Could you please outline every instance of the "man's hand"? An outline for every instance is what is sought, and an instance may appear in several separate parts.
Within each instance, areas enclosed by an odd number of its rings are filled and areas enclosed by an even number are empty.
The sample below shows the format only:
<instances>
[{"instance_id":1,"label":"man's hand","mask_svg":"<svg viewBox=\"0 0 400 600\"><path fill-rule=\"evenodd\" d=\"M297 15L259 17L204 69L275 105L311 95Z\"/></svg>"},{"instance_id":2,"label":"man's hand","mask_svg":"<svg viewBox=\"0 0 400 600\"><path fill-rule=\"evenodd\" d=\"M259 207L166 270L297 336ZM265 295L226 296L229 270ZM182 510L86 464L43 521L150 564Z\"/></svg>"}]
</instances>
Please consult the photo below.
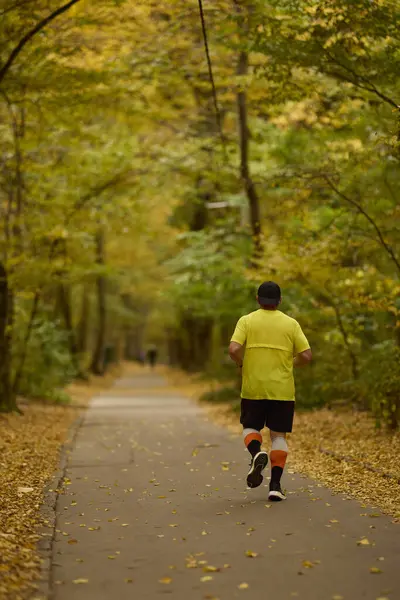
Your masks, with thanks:
<instances>
[{"instance_id":1,"label":"man's hand","mask_svg":"<svg viewBox=\"0 0 400 600\"><path fill-rule=\"evenodd\" d=\"M294 367L299 367L304 366L310 362L311 362L312 358L312 354L311 349L308 349L298 354L294 357L293 364Z\"/></svg>"},{"instance_id":2,"label":"man's hand","mask_svg":"<svg viewBox=\"0 0 400 600\"><path fill-rule=\"evenodd\" d=\"M243 361L244 349L242 345L236 342L231 342L229 346L229 354L231 358L237 365L240 369L242 367Z\"/></svg>"}]
</instances>

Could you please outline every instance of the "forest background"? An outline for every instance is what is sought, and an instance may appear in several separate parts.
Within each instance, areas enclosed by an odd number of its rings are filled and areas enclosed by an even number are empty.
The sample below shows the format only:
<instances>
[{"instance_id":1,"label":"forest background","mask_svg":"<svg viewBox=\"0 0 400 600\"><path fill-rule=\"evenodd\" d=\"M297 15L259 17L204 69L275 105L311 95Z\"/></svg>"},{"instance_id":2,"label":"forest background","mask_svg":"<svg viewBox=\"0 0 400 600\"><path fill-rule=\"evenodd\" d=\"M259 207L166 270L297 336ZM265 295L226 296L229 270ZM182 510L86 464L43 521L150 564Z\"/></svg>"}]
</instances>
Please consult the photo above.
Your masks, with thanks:
<instances>
[{"instance_id":1,"label":"forest background","mask_svg":"<svg viewBox=\"0 0 400 600\"><path fill-rule=\"evenodd\" d=\"M236 373L226 358L226 348L238 317L256 308L255 291L264 279L276 280L283 289L283 310L300 321L315 354L312 367L299 373L297 391L299 405L310 408L341 403L373 412L377 423L396 429L400 420L400 110L400 3L390 0L204 0L203 4L215 89L211 85L197 0L112 0L56 2L52 0L1 0L0 9L0 409L17 410L20 395L65 402L63 387L75 377L85 378L88 372L100 374L118 358L137 359L148 343L156 343L170 364L226 382L214 398L235 397Z\"/></svg>"}]
</instances>

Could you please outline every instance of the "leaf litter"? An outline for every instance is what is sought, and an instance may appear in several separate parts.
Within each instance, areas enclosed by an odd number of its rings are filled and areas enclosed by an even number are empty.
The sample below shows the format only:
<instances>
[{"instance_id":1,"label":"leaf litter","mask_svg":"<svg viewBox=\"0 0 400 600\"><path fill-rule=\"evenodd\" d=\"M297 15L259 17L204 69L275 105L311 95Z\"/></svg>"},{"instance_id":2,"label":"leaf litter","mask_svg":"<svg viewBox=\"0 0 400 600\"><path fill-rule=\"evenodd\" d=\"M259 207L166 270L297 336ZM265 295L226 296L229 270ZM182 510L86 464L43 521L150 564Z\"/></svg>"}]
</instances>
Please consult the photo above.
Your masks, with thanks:
<instances>
[{"instance_id":1,"label":"leaf litter","mask_svg":"<svg viewBox=\"0 0 400 600\"><path fill-rule=\"evenodd\" d=\"M334 411L323 409L296 414L296 426L289 439L290 449L290 468L321 482L336 492L341 492L358 499L371 506L377 506L385 513L400 519L400 474L398 458L400 454L400 430L389 434L384 430L377 429L373 418L370 414L359 412L355 413L346 410ZM234 433L241 434L242 429L236 414L229 405L205 405L212 419ZM365 465L381 470L385 464L385 472L395 475L391 479L366 468ZM320 447L335 452L339 458L322 452ZM350 458L352 462L341 461L342 456ZM379 496L374 492L379 488Z\"/></svg>"},{"instance_id":2,"label":"leaf litter","mask_svg":"<svg viewBox=\"0 0 400 600\"><path fill-rule=\"evenodd\" d=\"M44 491L58 464L60 448L67 438L70 427L92 396L112 384L116 375L115 371L102 378L93 378L90 383L73 383L66 390L71 398L71 404L67 407L36 401L25 401L20 403L24 414L0 414L0 508L0 562L1 566L0 589L0 597L9 600L20 600L30 597L35 589L41 563L37 548L37 544L40 538L39 527L46 529L51 525L41 517L40 508L44 498ZM89 581L82 578L74 583L86 583ZM78 502L72 501L70 506L76 506ZM71 539L68 543L77 543ZM70 483L67 477L65 484Z\"/></svg>"}]
</instances>

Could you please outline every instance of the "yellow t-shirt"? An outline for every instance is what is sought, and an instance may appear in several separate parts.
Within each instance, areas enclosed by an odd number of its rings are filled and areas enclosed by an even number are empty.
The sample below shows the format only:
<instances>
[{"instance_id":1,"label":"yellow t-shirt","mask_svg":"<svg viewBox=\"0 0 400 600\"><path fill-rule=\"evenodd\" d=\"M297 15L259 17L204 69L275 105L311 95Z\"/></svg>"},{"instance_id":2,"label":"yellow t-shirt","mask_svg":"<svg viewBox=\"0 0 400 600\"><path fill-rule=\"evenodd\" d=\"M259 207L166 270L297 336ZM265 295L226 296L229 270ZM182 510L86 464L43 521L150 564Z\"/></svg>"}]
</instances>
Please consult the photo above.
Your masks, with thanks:
<instances>
[{"instance_id":1,"label":"yellow t-shirt","mask_svg":"<svg viewBox=\"0 0 400 600\"><path fill-rule=\"evenodd\" d=\"M295 400L295 389L293 373L293 357L297 354L311 348L298 322L280 311L260 309L240 318L237 324L231 340L245 346L242 374L242 386L241 397L248 399Z\"/></svg>"}]
</instances>

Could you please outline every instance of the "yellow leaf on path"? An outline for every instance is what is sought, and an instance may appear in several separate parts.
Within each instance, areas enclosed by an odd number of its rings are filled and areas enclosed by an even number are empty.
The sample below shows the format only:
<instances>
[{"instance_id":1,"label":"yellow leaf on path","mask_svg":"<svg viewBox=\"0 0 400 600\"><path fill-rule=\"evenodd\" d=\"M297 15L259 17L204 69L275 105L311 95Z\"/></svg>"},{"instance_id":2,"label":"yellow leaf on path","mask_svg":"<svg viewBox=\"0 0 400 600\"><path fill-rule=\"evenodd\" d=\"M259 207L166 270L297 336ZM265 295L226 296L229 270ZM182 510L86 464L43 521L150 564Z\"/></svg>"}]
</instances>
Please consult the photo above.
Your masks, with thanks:
<instances>
[{"instance_id":1,"label":"yellow leaf on path","mask_svg":"<svg viewBox=\"0 0 400 600\"><path fill-rule=\"evenodd\" d=\"M178 524L169 524L170 527L174 528L178 526Z\"/></svg>"},{"instance_id":2,"label":"yellow leaf on path","mask_svg":"<svg viewBox=\"0 0 400 600\"><path fill-rule=\"evenodd\" d=\"M332 598L332 600L344 600L343 596L339 595L334 595Z\"/></svg>"},{"instance_id":3,"label":"yellow leaf on path","mask_svg":"<svg viewBox=\"0 0 400 600\"><path fill-rule=\"evenodd\" d=\"M308 568L313 568L314 566L314 565L311 561L305 560L302 563L303 567Z\"/></svg>"},{"instance_id":4,"label":"yellow leaf on path","mask_svg":"<svg viewBox=\"0 0 400 600\"><path fill-rule=\"evenodd\" d=\"M207 533L204 529L201 534L201 535L205 536L208 535L208 531Z\"/></svg>"},{"instance_id":5,"label":"yellow leaf on path","mask_svg":"<svg viewBox=\"0 0 400 600\"><path fill-rule=\"evenodd\" d=\"M75 539L70 539L69 541L68 539L68 544L75 544L79 542Z\"/></svg>"},{"instance_id":6,"label":"yellow leaf on path","mask_svg":"<svg viewBox=\"0 0 400 600\"><path fill-rule=\"evenodd\" d=\"M240 589L247 589L249 586L249 584L244 582L238 585L239 590Z\"/></svg>"},{"instance_id":7,"label":"yellow leaf on path","mask_svg":"<svg viewBox=\"0 0 400 600\"><path fill-rule=\"evenodd\" d=\"M370 567L370 573L374 574L378 574L382 573L381 569L380 569L377 567Z\"/></svg>"},{"instance_id":8,"label":"yellow leaf on path","mask_svg":"<svg viewBox=\"0 0 400 600\"><path fill-rule=\"evenodd\" d=\"M170 577L164 577L160 579L159 582L163 584L170 584L172 582L172 578Z\"/></svg>"},{"instance_id":9,"label":"yellow leaf on path","mask_svg":"<svg viewBox=\"0 0 400 600\"><path fill-rule=\"evenodd\" d=\"M368 539L366 538L364 538L362 539L358 541L357 540L357 545L360 546L365 546L370 545L370 543Z\"/></svg>"},{"instance_id":10,"label":"yellow leaf on path","mask_svg":"<svg viewBox=\"0 0 400 600\"><path fill-rule=\"evenodd\" d=\"M339 523L339 521L335 519L332 519L328 522L333 523Z\"/></svg>"},{"instance_id":11,"label":"yellow leaf on path","mask_svg":"<svg viewBox=\"0 0 400 600\"><path fill-rule=\"evenodd\" d=\"M131 583L134 581L130 578L125 578L124 581L126 583Z\"/></svg>"},{"instance_id":12,"label":"yellow leaf on path","mask_svg":"<svg viewBox=\"0 0 400 600\"><path fill-rule=\"evenodd\" d=\"M158 534L157 537L160 538L164 538L164 534Z\"/></svg>"},{"instance_id":13,"label":"yellow leaf on path","mask_svg":"<svg viewBox=\"0 0 400 600\"><path fill-rule=\"evenodd\" d=\"M254 558L258 556L258 553L253 552L249 550L248 549L245 553L246 556L252 558Z\"/></svg>"},{"instance_id":14,"label":"yellow leaf on path","mask_svg":"<svg viewBox=\"0 0 400 600\"><path fill-rule=\"evenodd\" d=\"M108 555L108 559L112 560L116 558L116 556L114 555Z\"/></svg>"},{"instance_id":15,"label":"yellow leaf on path","mask_svg":"<svg viewBox=\"0 0 400 600\"><path fill-rule=\"evenodd\" d=\"M125 523L120 526L125 527L129 525L130 524Z\"/></svg>"},{"instance_id":16,"label":"yellow leaf on path","mask_svg":"<svg viewBox=\"0 0 400 600\"><path fill-rule=\"evenodd\" d=\"M80 578L78 579L73 580L73 583L76 584L85 584L89 582L89 580L87 579Z\"/></svg>"},{"instance_id":17,"label":"yellow leaf on path","mask_svg":"<svg viewBox=\"0 0 400 600\"><path fill-rule=\"evenodd\" d=\"M203 567L203 571L206 572L216 572L220 571L220 569L214 566L208 565L207 565Z\"/></svg>"},{"instance_id":18,"label":"yellow leaf on path","mask_svg":"<svg viewBox=\"0 0 400 600\"><path fill-rule=\"evenodd\" d=\"M214 578L211 576L204 576L200 578L200 581L203 582L211 581Z\"/></svg>"},{"instance_id":19,"label":"yellow leaf on path","mask_svg":"<svg viewBox=\"0 0 400 600\"><path fill-rule=\"evenodd\" d=\"M164 495L160 495L159 494L158 499L164 499L167 497Z\"/></svg>"},{"instance_id":20,"label":"yellow leaf on path","mask_svg":"<svg viewBox=\"0 0 400 600\"><path fill-rule=\"evenodd\" d=\"M18 487L18 492L21 493L29 493L35 490L31 487Z\"/></svg>"}]
</instances>

